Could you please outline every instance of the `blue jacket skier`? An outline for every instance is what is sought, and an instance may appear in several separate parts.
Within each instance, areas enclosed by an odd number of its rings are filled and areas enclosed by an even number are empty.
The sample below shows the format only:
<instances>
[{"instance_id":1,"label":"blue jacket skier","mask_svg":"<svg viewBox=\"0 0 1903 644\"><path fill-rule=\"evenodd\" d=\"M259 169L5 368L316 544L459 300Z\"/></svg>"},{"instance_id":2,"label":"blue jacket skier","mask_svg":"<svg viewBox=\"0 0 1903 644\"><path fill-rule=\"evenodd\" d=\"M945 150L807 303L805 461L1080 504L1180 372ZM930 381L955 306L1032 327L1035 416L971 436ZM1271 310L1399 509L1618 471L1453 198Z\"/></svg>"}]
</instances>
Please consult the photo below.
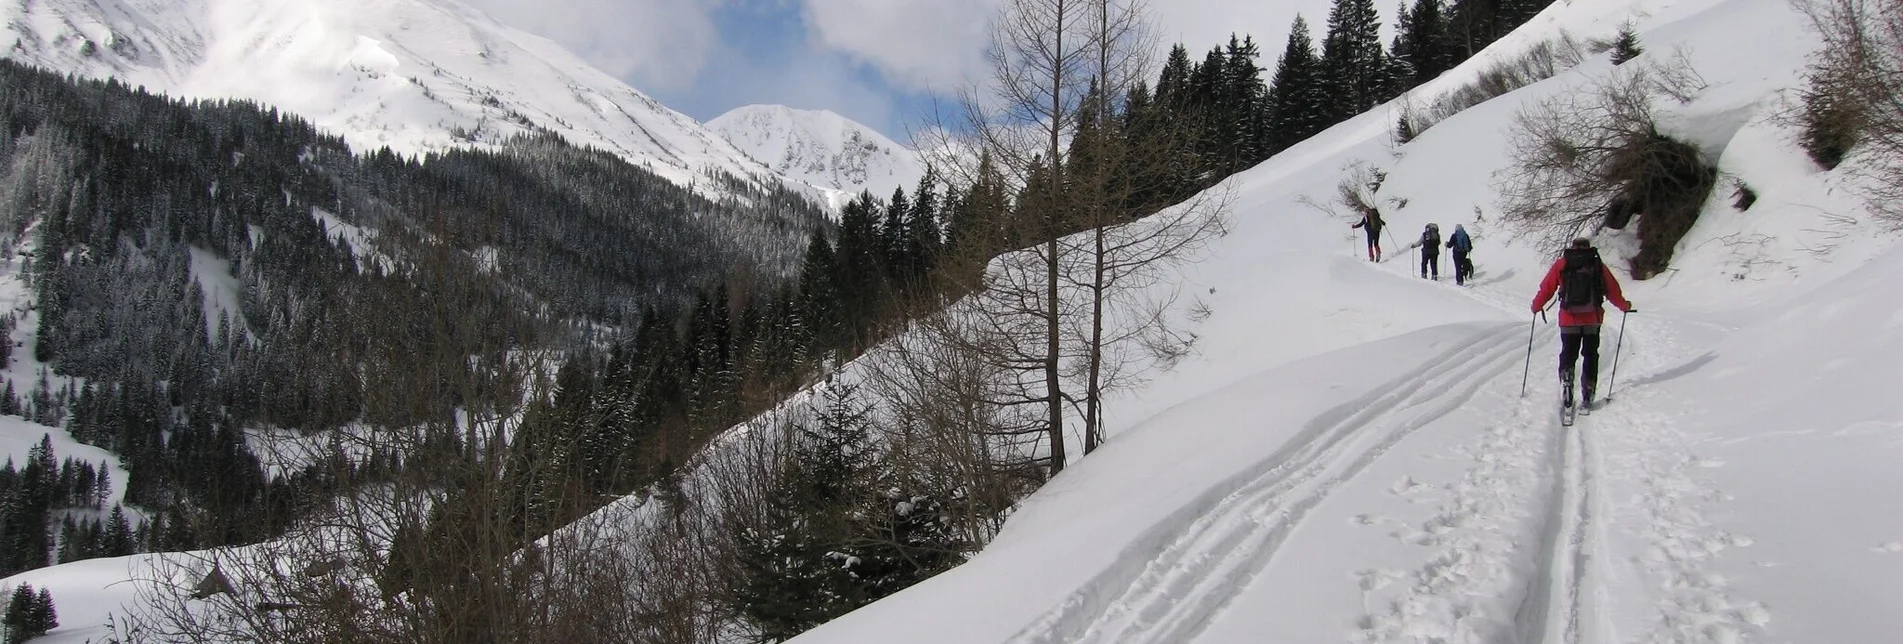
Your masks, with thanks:
<instances>
[{"instance_id":1,"label":"blue jacket skier","mask_svg":"<svg viewBox=\"0 0 1903 644\"><path fill-rule=\"evenodd\" d=\"M1472 246L1471 238L1462 225L1457 224L1449 242L1449 248L1451 249L1454 263L1456 283L1462 285L1473 276L1473 267L1470 257Z\"/></svg>"}]
</instances>

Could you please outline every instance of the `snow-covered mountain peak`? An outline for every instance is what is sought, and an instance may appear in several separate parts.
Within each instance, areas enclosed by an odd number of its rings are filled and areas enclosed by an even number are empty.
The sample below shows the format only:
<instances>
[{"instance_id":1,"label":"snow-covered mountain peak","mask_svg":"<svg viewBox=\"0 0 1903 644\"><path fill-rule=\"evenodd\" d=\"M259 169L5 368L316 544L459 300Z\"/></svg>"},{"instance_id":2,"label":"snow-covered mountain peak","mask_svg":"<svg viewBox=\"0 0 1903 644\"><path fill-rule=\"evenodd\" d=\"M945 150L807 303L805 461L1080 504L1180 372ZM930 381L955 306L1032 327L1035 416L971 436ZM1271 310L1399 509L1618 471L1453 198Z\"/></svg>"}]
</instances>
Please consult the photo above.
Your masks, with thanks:
<instances>
[{"instance_id":1,"label":"snow-covered mountain peak","mask_svg":"<svg viewBox=\"0 0 1903 644\"><path fill-rule=\"evenodd\" d=\"M181 97L253 99L304 116L361 150L387 146L402 153L417 154L468 145L494 145L520 133L542 130L558 133L573 143L602 148L682 184L706 182L702 173L713 169L750 176L767 170L693 119L668 108L545 39L508 27L455 0L41 0L0 5L0 21L13 41L0 55L59 71L125 82Z\"/></svg>"},{"instance_id":2,"label":"snow-covered mountain peak","mask_svg":"<svg viewBox=\"0 0 1903 644\"><path fill-rule=\"evenodd\" d=\"M923 174L923 164L917 153L869 127L830 111L796 109L779 105L751 105L738 108L709 121L707 125L754 158L789 178L851 194L866 190L882 198L901 186L911 191Z\"/></svg>"}]
</instances>

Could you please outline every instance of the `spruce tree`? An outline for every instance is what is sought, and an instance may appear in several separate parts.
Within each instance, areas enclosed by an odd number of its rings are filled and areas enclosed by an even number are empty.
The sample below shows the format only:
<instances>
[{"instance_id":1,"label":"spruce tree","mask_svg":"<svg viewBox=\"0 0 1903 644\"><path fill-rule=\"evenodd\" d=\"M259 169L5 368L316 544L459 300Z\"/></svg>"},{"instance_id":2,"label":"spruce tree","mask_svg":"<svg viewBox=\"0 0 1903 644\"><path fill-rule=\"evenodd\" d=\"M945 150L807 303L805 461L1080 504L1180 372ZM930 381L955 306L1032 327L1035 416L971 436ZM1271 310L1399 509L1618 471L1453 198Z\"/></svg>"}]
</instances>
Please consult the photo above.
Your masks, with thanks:
<instances>
[{"instance_id":1,"label":"spruce tree","mask_svg":"<svg viewBox=\"0 0 1903 644\"><path fill-rule=\"evenodd\" d=\"M1186 47L1178 43L1171 50L1161 71L1155 93L1156 102L1170 112L1173 117L1181 118L1186 115L1185 111L1190 102L1190 77L1194 70Z\"/></svg>"},{"instance_id":2,"label":"spruce tree","mask_svg":"<svg viewBox=\"0 0 1903 644\"><path fill-rule=\"evenodd\" d=\"M1318 133L1328 125L1328 109L1320 66L1306 21L1298 16L1292 24L1285 49L1277 65L1269 90L1269 127L1272 153L1283 150Z\"/></svg>"},{"instance_id":3,"label":"spruce tree","mask_svg":"<svg viewBox=\"0 0 1903 644\"><path fill-rule=\"evenodd\" d=\"M6 643L17 644L45 634L59 625L53 598L47 589L42 588L37 591L29 584L22 584L10 595L4 616L0 620L6 627Z\"/></svg>"},{"instance_id":4,"label":"spruce tree","mask_svg":"<svg viewBox=\"0 0 1903 644\"><path fill-rule=\"evenodd\" d=\"M1244 37L1239 41L1233 33L1225 49L1225 83L1222 100L1227 109L1222 124L1228 143L1224 160L1224 174L1231 174L1267 158L1269 154L1264 128L1267 93L1256 59L1260 57L1260 50L1252 38Z\"/></svg>"},{"instance_id":5,"label":"spruce tree","mask_svg":"<svg viewBox=\"0 0 1903 644\"><path fill-rule=\"evenodd\" d=\"M1433 79L1453 67L1458 56L1450 33L1444 4L1439 0L1417 0L1411 9L1404 2L1399 9L1394 42L1391 53L1396 60L1396 68L1404 75L1399 78L1403 89L1408 89Z\"/></svg>"},{"instance_id":6,"label":"spruce tree","mask_svg":"<svg viewBox=\"0 0 1903 644\"><path fill-rule=\"evenodd\" d=\"M936 173L929 168L914 190L912 205L904 226L907 238L907 254L912 263L909 267L910 278L922 284L933 269L945 243L940 218L941 205Z\"/></svg>"},{"instance_id":7,"label":"spruce tree","mask_svg":"<svg viewBox=\"0 0 1903 644\"><path fill-rule=\"evenodd\" d=\"M797 307L806 360L816 360L839 346L844 337L843 300L836 279L838 271L832 246L821 232L816 231L810 238L807 251L801 267Z\"/></svg>"},{"instance_id":8,"label":"spruce tree","mask_svg":"<svg viewBox=\"0 0 1903 644\"><path fill-rule=\"evenodd\" d=\"M905 287L904 282L912 262L910 237L904 225L912 213L909 200L902 186L896 188L885 209L880 232L880 244L882 248L882 272L895 291Z\"/></svg>"},{"instance_id":9,"label":"spruce tree","mask_svg":"<svg viewBox=\"0 0 1903 644\"><path fill-rule=\"evenodd\" d=\"M1329 19L1329 29L1323 45L1323 73L1329 93L1329 124L1338 123L1370 109L1380 100L1388 72L1379 32L1380 23L1372 0L1335 0Z\"/></svg>"},{"instance_id":10,"label":"spruce tree","mask_svg":"<svg viewBox=\"0 0 1903 644\"><path fill-rule=\"evenodd\" d=\"M1638 36L1632 25L1628 24L1621 27L1613 44L1611 52L1611 62L1615 65L1621 65L1641 55L1644 51L1639 42Z\"/></svg>"}]
</instances>

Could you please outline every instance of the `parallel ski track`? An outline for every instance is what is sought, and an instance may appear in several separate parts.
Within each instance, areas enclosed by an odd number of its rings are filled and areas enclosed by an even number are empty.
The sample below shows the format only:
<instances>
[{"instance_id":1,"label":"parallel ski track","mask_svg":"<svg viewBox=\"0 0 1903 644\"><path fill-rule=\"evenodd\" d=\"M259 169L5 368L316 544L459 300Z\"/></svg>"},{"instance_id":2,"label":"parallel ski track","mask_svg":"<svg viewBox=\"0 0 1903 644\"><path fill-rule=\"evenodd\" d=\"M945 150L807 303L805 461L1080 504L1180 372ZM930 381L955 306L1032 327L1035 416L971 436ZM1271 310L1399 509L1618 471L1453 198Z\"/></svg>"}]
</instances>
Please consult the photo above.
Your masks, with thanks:
<instances>
[{"instance_id":1,"label":"parallel ski track","mask_svg":"<svg viewBox=\"0 0 1903 644\"><path fill-rule=\"evenodd\" d=\"M1597 595L1592 592L1593 553L1600 549L1601 529L1595 521L1597 503L1596 440L1592 435L1591 421L1569 427L1549 427L1558 436L1552 454L1554 481L1546 506L1551 510L1546 518L1537 565L1538 574L1528 581L1528 595L1515 615L1516 641L1528 643L1581 644L1602 641L1588 631L1588 618L1592 616Z\"/></svg>"},{"instance_id":2,"label":"parallel ski track","mask_svg":"<svg viewBox=\"0 0 1903 644\"><path fill-rule=\"evenodd\" d=\"M1516 341L1520 325L1506 324L1478 333L1416 369L1382 385L1367 396L1314 418L1289 444L1249 470L1237 475L1150 529L1125 550L1119 561L1011 639L1020 644L1065 642L1172 643L1192 641L1270 562L1279 548L1313 508L1412 433L1460 408L1488 382L1519 362L1524 348Z\"/></svg>"}]
</instances>

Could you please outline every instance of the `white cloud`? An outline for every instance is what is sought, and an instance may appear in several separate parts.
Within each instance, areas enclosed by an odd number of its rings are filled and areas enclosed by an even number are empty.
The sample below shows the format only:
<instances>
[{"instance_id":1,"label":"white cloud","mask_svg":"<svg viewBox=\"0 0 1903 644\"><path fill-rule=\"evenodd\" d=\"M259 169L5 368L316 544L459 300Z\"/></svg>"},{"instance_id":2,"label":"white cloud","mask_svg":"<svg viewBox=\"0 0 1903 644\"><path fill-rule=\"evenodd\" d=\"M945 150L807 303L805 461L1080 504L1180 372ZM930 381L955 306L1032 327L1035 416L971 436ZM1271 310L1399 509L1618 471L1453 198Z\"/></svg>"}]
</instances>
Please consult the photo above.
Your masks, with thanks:
<instances>
[{"instance_id":1,"label":"white cloud","mask_svg":"<svg viewBox=\"0 0 1903 644\"><path fill-rule=\"evenodd\" d=\"M808 25L816 44L847 54L878 69L896 83L910 88L945 91L984 73L981 54L985 44L988 20L1005 4L1005 0L799 0L804 2ZM1254 36L1263 53L1263 67L1271 67L1282 49L1289 25L1298 12L1307 18L1318 39L1332 0L1146 0L1161 48L1180 43L1186 45L1197 59L1209 48L1224 44L1232 33Z\"/></svg>"},{"instance_id":2,"label":"white cloud","mask_svg":"<svg viewBox=\"0 0 1903 644\"><path fill-rule=\"evenodd\" d=\"M709 50L718 44L720 38L711 13L724 0L465 0L503 23L552 39L609 74L631 80L637 87L665 90L689 87L697 80Z\"/></svg>"},{"instance_id":3,"label":"white cloud","mask_svg":"<svg viewBox=\"0 0 1903 644\"><path fill-rule=\"evenodd\" d=\"M805 0L805 17L814 40L822 46L839 51L876 68L894 83L913 89L949 90L968 79L980 69L988 19L1003 0Z\"/></svg>"}]
</instances>

